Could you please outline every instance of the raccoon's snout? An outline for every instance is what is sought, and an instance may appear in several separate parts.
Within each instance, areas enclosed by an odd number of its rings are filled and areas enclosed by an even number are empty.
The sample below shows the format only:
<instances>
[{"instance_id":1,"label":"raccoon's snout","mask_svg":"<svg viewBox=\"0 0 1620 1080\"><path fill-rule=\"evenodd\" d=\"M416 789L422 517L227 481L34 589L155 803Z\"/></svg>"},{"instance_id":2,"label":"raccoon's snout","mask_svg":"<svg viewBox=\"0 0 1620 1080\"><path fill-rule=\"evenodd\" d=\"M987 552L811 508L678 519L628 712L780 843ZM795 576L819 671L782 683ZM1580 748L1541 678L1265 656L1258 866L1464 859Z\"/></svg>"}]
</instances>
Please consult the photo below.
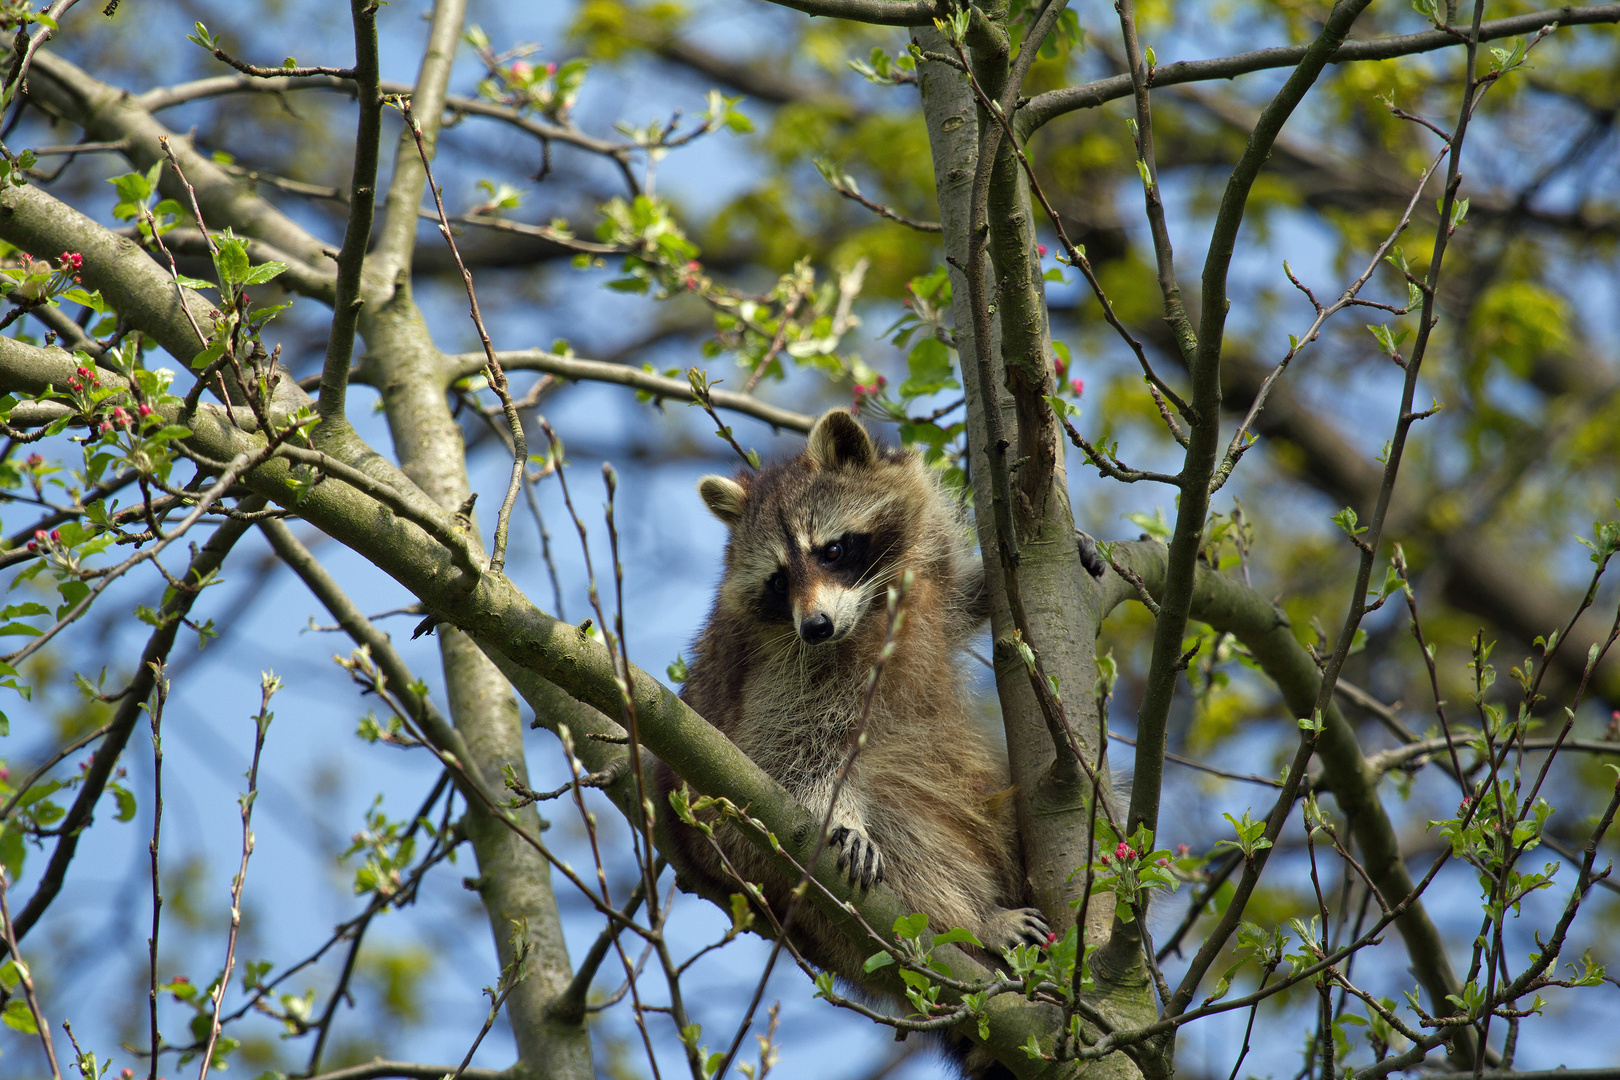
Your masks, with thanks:
<instances>
[{"instance_id":1,"label":"raccoon's snout","mask_svg":"<svg viewBox=\"0 0 1620 1080\"><path fill-rule=\"evenodd\" d=\"M835 630L834 623L830 616L823 612L817 612L803 619L798 628L801 637L807 644L820 644L832 638Z\"/></svg>"},{"instance_id":2,"label":"raccoon's snout","mask_svg":"<svg viewBox=\"0 0 1620 1080\"><path fill-rule=\"evenodd\" d=\"M826 583L806 590L795 604L794 613L798 636L806 645L819 646L843 640L851 633L861 618L862 596L859 590Z\"/></svg>"}]
</instances>

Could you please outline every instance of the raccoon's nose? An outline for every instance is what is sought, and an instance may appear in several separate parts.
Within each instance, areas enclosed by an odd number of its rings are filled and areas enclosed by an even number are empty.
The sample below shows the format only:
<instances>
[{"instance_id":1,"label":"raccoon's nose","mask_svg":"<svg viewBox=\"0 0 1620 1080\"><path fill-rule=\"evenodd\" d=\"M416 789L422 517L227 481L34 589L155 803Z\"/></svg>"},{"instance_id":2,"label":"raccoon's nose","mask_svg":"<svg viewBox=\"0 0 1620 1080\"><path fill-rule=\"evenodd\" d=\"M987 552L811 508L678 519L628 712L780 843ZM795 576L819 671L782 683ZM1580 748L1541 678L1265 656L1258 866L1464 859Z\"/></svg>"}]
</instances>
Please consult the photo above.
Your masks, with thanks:
<instances>
[{"instance_id":1,"label":"raccoon's nose","mask_svg":"<svg viewBox=\"0 0 1620 1080\"><path fill-rule=\"evenodd\" d=\"M826 613L818 612L805 618L798 629L801 637L806 643L817 644L827 641L834 634L834 625L832 620Z\"/></svg>"}]
</instances>

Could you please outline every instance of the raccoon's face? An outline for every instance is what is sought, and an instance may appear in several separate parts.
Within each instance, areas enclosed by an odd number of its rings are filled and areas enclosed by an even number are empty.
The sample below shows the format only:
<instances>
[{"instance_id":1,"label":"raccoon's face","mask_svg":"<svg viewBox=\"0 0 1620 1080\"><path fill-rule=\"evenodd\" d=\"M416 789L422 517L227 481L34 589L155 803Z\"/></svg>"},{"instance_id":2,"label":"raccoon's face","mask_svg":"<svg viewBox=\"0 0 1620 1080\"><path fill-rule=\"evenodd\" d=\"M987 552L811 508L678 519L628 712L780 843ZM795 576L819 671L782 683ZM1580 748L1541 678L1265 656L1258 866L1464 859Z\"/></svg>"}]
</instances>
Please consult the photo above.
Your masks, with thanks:
<instances>
[{"instance_id":1,"label":"raccoon's face","mask_svg":"<svg viewBox=\"0 0 1620 1080\"><path fill-rule=\"evenodd\" d=\"M703 478L698 487L708 507L731 528L732 537L721 595L723 607L764 627L779 627L805 646L825 646L848 639L883 597L902 548L907 517L905 486L886 474L896 467L884 461L862 427L845 412L835 410L817 421L806 454L753 475Z\"/></svg>"},{"instance_id":2,"label":"raccoon's face","mask_svg":"<svg viewBox=\"0 0 1620 1080\"><path fill-rule=\"evenodd\" d=\"M872 572L874 563L871 533L843 532L831 539L816 540L813 533L800 531L798 536L786 537L776 552L778 565L765 579L753 607L762 623L791 623L802 642L813 646L841 641L853 631L866 610L873 588Z\"/></svg>"}]
</instances>

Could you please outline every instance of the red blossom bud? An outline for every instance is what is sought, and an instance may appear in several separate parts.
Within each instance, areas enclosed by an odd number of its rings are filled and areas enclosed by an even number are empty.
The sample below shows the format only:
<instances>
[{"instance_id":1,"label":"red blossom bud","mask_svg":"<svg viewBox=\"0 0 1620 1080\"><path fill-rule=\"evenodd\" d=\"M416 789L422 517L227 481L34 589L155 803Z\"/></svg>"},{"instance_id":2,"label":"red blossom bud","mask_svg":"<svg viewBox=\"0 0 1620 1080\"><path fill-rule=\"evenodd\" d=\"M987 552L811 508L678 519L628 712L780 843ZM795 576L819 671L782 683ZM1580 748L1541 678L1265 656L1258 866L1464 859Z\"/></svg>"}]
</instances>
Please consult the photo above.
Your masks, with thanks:
<instances>
[{"instance_id":1,"label":"red blossom bud","mask_svg":"<svg viewBox=\"0 0 1620 1080\"><path fill-rule=\"evenodd\" d=\"M92 374L89 368L83 365L81 365L76 368L76 374L81 378L89 378Z\"/></svg>"},{"instance_id":2,"label":"red blossom bud","mask_svg":"<svg viewBox=\"0 0 1620 1080\"><path fill-rule=\"evenodd\" d=\"M1044 244L1038 244L1037 249L1039 256L1043 258L1048 254L1048 247Z\"/></svg>"},{"instance_id":3,"label":"red blossom bud","mask_svg":"<svg viewBox=\"0 0 1620 1080\"><path fill-rule=\"evenodd\" d=\"M35 541L31 540L27 543L27 550L32 553L38 551L38 545Z\"/></svg>"},{"instance_id":4,"label":"red blossom bud","mask_svg":"<svg viewBox=\"0 0 1620 1080\"><path fill-rule=\"evenodd\" d=\"M526 78L532 71L532 65L520 60L512 64L510 70L512 75L518 78Z\"/></svg>"},{"instance_id":5,"label":"red blossom bud","mask_svg":"<svg viewBox=\"0 0 1620 1080\"><path fill-rule=\"evenodd\" d=\"M1084 381L1078 378L1071 381L1070 386L1073 393L1076 397L1082 396L1084 391Z\"/></svg>"},{"instance_id":6,"label":"red blossom bud","mask_svg":"<svg viewBox=\"0 0 1620 1080\"><path fill-rule=\"evenodd\" d=\"M53 529L50 533L50 539L54 542L61 542L61 534L59 529Z\"/></svg>"},{"instance_id":7,"label":"red blossom bud","mask_svg":"<svg viewBox=\"0 0 1620 1080\"><path fill-rule=\"evenodd\" d=\"M137 410L140 416L145 417L152 415L153 410L149 404L143 402L138 405Z\"/></svg>"}]
</instances>

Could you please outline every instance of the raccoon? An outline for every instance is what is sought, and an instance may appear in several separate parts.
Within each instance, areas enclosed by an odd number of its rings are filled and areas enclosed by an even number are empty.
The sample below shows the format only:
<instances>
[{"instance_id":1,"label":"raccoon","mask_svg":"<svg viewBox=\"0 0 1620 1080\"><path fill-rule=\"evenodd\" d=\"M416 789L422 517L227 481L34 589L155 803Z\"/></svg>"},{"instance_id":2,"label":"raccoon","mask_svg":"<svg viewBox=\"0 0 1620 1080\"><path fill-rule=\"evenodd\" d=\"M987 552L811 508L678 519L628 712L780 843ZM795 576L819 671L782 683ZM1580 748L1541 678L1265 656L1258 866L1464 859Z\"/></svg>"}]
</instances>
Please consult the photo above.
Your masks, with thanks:
<instances>
[{"instance_id":1,"label":"raccoon","mask_svg":"<svg viewBox=\"0 0 1620 1080\"><path fill-rule=\"evenodd\" d=\"M704 503L731 531L715 605L690 660L683 697L818 818L825 817L836 778L862 716L868 680L887 633L886 592L908 570L912 575L901 629L875 689L866 722L866 742L857 755L831 814L829 842L839 847L839 866L858 889L885 882L938 930L967 927L992 951L1047 937L1040 911L1029 907L1006 773L972 721L960 668L966 639L986 616L982 572L962 516L932 471L914 453L878 447L847 411L834 410L817 420L803 453L755 473L704 477L697 486ZM805 906L795 915L792 936L808 960L839 972L857 971L866 954ZM780 918L796 881L781 873L736 832L723 826L716 837L737 870L763 888ZM692 864L720 891L736 890L711 847L683 827L678 840ZM664 796L681 781L661 766L658 783Z\"/></svg>"}]
</instances>

